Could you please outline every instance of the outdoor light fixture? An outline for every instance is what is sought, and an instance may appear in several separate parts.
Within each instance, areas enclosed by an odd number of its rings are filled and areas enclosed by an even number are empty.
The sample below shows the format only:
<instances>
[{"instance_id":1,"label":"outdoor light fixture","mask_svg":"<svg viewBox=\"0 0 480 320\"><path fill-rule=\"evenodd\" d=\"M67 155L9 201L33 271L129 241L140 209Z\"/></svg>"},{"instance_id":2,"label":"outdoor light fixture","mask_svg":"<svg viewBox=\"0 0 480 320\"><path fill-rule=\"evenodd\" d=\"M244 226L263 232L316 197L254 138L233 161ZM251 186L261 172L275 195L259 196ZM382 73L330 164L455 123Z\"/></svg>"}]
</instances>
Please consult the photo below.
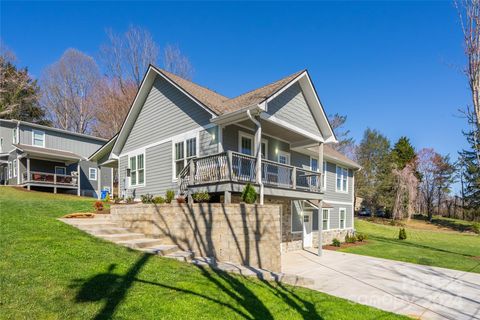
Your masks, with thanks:
<instances>
[{"instance_id":1,"label":"outdoor light fixture","mask_svg":"<svg viewBox=\"0 0 480 320\"><path fill-rule=\"evenodd\" d=\"M127 171L127 177L130 177L131 173L131 169L128 168Z\"/></svg>"}]
</instances>

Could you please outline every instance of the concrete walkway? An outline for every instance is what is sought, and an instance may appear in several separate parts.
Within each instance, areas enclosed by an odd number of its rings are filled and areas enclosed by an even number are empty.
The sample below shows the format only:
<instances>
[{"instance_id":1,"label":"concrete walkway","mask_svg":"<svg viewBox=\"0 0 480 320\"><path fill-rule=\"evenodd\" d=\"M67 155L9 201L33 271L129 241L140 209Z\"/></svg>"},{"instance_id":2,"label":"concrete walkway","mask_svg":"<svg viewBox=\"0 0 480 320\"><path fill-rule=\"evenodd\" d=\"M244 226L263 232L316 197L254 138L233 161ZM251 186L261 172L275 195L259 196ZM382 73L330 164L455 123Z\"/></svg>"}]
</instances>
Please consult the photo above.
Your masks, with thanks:
<instances>
[{"instance_id":1,"label":"concrete walkway","mask_svg":"<svg viewBox=\"0 0 480 320\"><path fill-rule=\"evenodd\" d=\"M306 251L296 251L282 255L282 272L314 279L314 284L308 287L316 290L388 311L406 315L419 319L450 319L454 320L471 319L480 319L480 274L459 271L435 267L424 266L408 263L324 250L323 256L319 257L314 253Z\"/></svg>"}]
</instances>

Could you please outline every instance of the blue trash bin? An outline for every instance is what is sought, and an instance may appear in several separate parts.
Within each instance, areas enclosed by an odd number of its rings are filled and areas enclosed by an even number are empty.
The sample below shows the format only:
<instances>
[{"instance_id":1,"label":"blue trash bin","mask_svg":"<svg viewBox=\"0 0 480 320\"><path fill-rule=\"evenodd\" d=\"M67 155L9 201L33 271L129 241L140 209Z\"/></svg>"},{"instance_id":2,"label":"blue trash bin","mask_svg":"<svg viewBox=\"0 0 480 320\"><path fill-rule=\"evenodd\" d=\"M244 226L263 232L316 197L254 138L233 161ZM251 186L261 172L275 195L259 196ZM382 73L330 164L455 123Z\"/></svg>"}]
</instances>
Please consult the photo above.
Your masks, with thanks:
<instances>
[{"instance_id":1,"label":"blue trash bin","mask_svg":"<svg viewBox=\"0 0 480 320\"><path fill-rule=\"evenodd\" d=\"M101 199L104 200L109 192L106 190L102 190L101 193Z\"/></svg>"}]
</instances>

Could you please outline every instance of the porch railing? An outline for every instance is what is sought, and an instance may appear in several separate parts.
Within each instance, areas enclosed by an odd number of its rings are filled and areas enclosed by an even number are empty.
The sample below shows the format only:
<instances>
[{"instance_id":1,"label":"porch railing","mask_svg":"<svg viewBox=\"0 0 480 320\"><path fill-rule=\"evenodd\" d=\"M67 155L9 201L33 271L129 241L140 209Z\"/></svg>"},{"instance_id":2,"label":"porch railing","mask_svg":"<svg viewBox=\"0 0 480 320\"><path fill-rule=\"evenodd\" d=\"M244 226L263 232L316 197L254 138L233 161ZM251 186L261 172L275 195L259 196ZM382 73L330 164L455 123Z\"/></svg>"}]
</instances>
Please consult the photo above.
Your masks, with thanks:
<instances>
[{"instance_id":1,"label":"porch railing","mask_svg":"<svg viewBox=\"0 0 480 320\"><path fill-rule=\"evenodd\" d=\"M178 181L181 192L185 192L189 185L197 185L214 183L228 181L247 183L256 183L256 158L251 156L232 151L230 151L193 159L192 159L184 169L180 172ZM262 183L266 186L307 191L314 192L321 192L321 173L301 168L264 159L262 159L261 169L262 177Z\"/></svg>"},{"instance_id":2,"label":"porch railing","mask_svg":"<svg viewBox=\"0 0 480 320\"><path fill-rule=\"evenodd\" d=\"M22 183L30 183L51 184L60 185L77 186L77 177L72 175L56 174L41 172L29 171L31 172L24 172L22 178Z\"/></svg>"}]
</instances>

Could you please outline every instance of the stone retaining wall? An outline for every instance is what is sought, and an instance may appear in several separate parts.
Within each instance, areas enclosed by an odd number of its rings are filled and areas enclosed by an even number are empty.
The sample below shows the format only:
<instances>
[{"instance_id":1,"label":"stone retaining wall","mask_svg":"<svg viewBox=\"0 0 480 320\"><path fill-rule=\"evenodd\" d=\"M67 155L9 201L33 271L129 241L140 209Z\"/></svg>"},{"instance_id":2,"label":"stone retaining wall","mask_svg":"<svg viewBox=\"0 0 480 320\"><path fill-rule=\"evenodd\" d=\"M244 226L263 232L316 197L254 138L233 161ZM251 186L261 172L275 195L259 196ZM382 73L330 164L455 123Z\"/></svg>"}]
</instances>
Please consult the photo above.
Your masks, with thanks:
<instances>
[{"instance_id":1,"label":"stone retaining wall","mask_svg":"<svg viewBox=\"0 0 480 320\"><path fill-rule=\"evenodd\" d=\"M220 261L225 261L262 268L276 272L281 272L281 254L280 250L281 236L281 206L269 204L263 206L242 204L195 204L191 205L174 203L176 204L158 204L112 205L111 210L111 219L124 227L151 237L164 239L166 244L176 244L180 249L193 251L196 256L213 257Z\"/></svg>"}]
</instances>

